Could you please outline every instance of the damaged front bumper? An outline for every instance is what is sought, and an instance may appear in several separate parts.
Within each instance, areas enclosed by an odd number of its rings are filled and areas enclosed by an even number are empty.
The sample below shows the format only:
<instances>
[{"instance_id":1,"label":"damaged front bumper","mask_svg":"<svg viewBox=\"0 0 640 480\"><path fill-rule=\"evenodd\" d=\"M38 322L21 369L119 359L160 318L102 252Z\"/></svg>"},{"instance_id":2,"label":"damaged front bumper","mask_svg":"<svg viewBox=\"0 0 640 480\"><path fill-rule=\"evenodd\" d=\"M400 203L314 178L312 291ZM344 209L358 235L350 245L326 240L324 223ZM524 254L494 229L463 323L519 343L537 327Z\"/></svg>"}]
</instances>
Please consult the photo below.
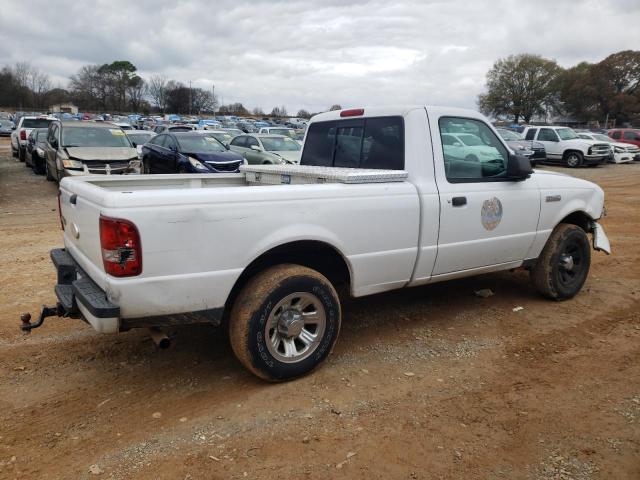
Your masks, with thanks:
<instances>
[{"instance_id":1,"label":"damaged front bumper","mask_svg":"<svg viewBox=\"0 0 640 480\"><path fill-rule=\"evenodd\" d=\"M603 228L600 224L596 222L592 222L591 226L593 235L593 248L596 250L603 251L608 254L611 254L611 249L610 242Z\"/></svg>"}]
</instances>

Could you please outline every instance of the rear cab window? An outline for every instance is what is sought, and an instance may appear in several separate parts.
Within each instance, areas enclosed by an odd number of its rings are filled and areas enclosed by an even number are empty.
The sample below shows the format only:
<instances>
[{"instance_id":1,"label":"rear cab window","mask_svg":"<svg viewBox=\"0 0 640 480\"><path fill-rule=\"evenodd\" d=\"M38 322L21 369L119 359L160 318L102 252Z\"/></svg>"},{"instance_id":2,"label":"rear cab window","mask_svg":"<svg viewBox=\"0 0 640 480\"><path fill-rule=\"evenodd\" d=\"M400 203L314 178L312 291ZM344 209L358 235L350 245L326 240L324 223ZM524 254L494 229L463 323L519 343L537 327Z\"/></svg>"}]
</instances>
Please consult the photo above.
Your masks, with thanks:
<instances>
[{"instance_id":1,"label":"rear cab window","mask_svg":"<svg viewBox=\"0 0 640 480\"><path fill-rule=\"evenodd\" d=\"M398 116L388 117L371 117L360 119L351 119L312 123L308 128L300 165L341 167L346 168L402 170L404 166L404 122L402 117Z\"/></svg>"}]
</instances>

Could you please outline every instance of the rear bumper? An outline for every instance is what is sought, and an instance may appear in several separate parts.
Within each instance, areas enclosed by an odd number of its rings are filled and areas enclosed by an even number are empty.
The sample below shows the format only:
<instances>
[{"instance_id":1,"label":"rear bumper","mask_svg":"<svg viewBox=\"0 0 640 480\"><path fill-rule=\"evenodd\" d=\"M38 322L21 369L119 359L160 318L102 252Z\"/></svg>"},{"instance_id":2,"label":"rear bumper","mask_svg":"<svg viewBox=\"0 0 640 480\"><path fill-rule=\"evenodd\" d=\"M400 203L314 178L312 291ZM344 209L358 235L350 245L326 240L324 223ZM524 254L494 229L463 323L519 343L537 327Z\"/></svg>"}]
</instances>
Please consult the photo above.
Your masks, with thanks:
<instances>
[{"instance_id":1,"label":"rear bumper","mask_svg":"<svg viewBox=\"0 0 640 480\"><path fill-rule=\"evenodd\" d=\"M85 319L96 331L104 333L115 333L119 331L120 317L120 308L108 300L104 291L86 275L66 249L55 249L50 252L52 261L57 271L57 283L55 287L55 292L59 302L65 310L67 316Z\"/></svg>"}]
</instances>

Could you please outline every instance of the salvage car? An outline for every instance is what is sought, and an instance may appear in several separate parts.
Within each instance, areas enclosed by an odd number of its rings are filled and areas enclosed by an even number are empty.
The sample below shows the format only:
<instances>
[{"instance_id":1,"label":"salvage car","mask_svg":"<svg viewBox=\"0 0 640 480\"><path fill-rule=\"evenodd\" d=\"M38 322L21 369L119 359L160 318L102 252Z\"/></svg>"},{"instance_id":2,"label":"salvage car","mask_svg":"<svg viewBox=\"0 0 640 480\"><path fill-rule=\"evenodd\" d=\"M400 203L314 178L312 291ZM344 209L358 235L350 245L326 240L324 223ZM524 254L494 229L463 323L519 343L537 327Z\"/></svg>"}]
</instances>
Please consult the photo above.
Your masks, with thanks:
<instances>
[{"instance_id":1,"label":"salvage car","mask_svg":"<svg viewBox=\"0 0 640 480\"><path fill-rule=\"evenodd\" d=\"M270 164L299 163L301 150L301 145L296 141L287 136L280 135L260 134L252 134L248 135L243 135L233 138L229 145L230 149L239 153L247 160L249 164Z\"/></svg>"},{"instance_id":2,"label":"salvage car","mask_svg":"<svg viewBox=\"0 0 640 480\"><path fill-rule=\"evenodd\" d=\"M132 144L136 149L138 153L139 158L142 158L142 146L157 135L154 132L146 130L126 130L125 133L129 138Z\"/></svg>"},{"instance_id":3,"label":"salvage car","mask_svg":"<svg viewBox=\"0 0 640 480\"><path fill-rule=\"evenodd\" d=\"M19 158L19 160L24 162L26 157L27 138L32 129L37 128L48 128L51 122L57 121L57 117L41 116L21 116L17 123L16 127L11 134L11 147L12 155Z\"/></svg>"},{"instance_id":4,"label":"salvage car","mask_svg":"<svg viewBox=\"0 0 640 480\"><path fill-rule=\"evenodd\" d=\"M611 163L627 163L636 160L640 160L640 147L632 144L623 143L614 141L613 139L604 134L587 132L577 132L580 138L598 141L602 142L606 142L610 144L610 153L607 160Z\"/></svg>"},{"instance_id":5,"label":"salvage car","mask_svg":"<svg viewBox=\"0 0 640 480\"><path fill-rule=\"evenodd\" d=\"M524 140L520 134L508 129L498 128L496 130L507 144L515 152L527 157L533 166L540 162L544 162L546 159L546 152L544 147L541 143L527 140Z\"/></svg>"},{"instance_id":6,"label":"salvage car","mask_svg":"<svg viewBox=\"0 0 640 480\"><path fill-rule=\"evenodd\" d=\"M33 172L37 174L45 174L45 154L48 130L47 128L36 128L31 131L28 137L26 151L25 162L25 166L32 168Z\"/></svg>"},{"instance_id":7,"label":"salvage car","mask_svg":"<svg viewBox=\"0 0 640 480\"><path fill-rule=\"evenodd\" d=\"M193 132L180 132L158 135L143 146L142 153L143 174L162 173L221 173L238 172L240 167L244 162L244 158L237 153L229 151L227 147L213 137L201 131Z\"/></svg>"},{"instance_id":8,"label":"salvage car","mask_svg":"<svg viewBox=\"0 0 640 480\"><path fill-rule=\"evenodd\" d=\"M243 165L241 174L63 178L59 199L64 248L50 252L57 271L56 305L43 308L37 323L24 314L21 329L28 332L41 325L45 318L58 315L83 319L100 332L109 333L149 327L158 346L167 345L169 339L157 329L164 326L198 323L228 326L231 345L240 363L257 376L270 381L283 381L309 373L329 355L339 335L342 318L341 295L357 297L491 272L523 268L530 271L534 287L545 297L555 300L568 300L580 292L589 272L592 248L610 253L609 242L598 220L604 213L604 191L589 181L547 171L533 171L527 158L513 154L483 115L465 109L415 106L353 109L327 112L311 118L300 165ZM442 138L457 125L483 140L496 156L472 161L448 154Z\"/></svg>"},{"instance_id":9,"label":"salvage car","mask_svg":"<svg viewBox=\"0 0 640 480\"><path fill-rule=\"evenodd\" d=\"M608 136L614 140L618 142L626 143L635 145L640 147L640 130L636 129L626 128L628 129L614 129L607 132Z\"/></svg>"},{"instance_id":10,"label":"salvage car","mask_svg":"<svg viewBox=\"0 0 640 480\"><path fill-rule=\"evenodd\" d=\"M45 174L48 181L60 181L63 177L92 174L113 174L140 173L140 164L136 150L123 130L110 123L102 122L54 121L49 125L45 150L46 159L45 166Z\"/></svg>"},{"instance_id":11,"label":"salvage car","mask_svg":"<svg viewBox=\"0 0 640 480\"><path fill-rule=\"evenodd\" d=\"M606 162L610 152L609 143L590 140L581 139L573 129L567 127L557 126L529 126L524 129L523 134L525 140L534 140L544 145L546 153L546 158L545 163L559 163L571 168L579 167L584 165L593 166L597 166Z\"/></svg>"}]
</instances>

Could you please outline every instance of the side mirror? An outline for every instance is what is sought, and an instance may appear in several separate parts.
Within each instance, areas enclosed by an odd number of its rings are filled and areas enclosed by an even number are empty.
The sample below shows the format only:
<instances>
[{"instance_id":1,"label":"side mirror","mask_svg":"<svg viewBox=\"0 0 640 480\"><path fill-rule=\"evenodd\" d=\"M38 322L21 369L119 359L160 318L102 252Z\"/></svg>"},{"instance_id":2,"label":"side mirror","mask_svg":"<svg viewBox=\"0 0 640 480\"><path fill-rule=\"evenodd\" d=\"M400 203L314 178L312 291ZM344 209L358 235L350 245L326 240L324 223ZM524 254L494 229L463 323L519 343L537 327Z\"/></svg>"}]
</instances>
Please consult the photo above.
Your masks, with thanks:
<instances>
[{"instance_id":1,"label":"side mirror","mask_svg":"<svg viewBox=\"0 0 640 480\"><path fill-rule=\"evenodd\" d=\"M16 126L15 125L11 127L11 130L16 130Z\"/></svg>"},{"instance_id":2,"label":"side mirror","mask_svg":"<svg viewBox=\"0 0 640 480\"><path fill-rule=\"evenodd\" d=\"M519 181L527 179L533 171L532 169L530 160L526 157L520 155L514 154L509 154L507 165L507 177L512 180Z\"/></svg>"},{"instance_id":3,"label":"side mirror","mask_svg":"<svg viewBox=\"0 0 640 480\"><path fill-rule=\"evenodd\" d=\"M249 148L251 149L258 152L262 152L262 150L259 146L255 145L253 145Z\"/></svg>"}]
</instances>

